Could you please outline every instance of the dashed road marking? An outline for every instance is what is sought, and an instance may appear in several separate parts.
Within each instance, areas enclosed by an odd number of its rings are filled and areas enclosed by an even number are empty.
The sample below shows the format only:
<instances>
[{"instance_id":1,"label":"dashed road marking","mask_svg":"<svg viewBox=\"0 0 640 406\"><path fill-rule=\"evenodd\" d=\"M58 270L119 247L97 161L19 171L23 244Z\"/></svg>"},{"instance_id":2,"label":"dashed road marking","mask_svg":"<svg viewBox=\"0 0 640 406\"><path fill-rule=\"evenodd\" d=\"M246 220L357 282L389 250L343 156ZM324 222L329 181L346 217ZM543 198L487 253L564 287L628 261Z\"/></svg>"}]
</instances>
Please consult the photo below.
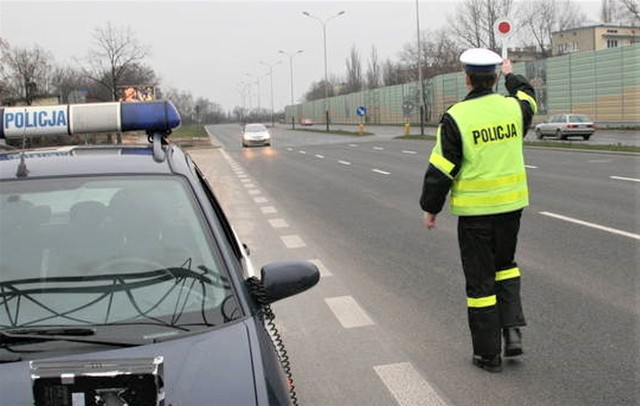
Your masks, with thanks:
<instances>
[{"instance_id":1,"label":"dashed road marking","mask_svg":"<svg viewBox=\"0 0 640 406\"><path fill-rule=\"evenodd\" d=\"M322 155L317 154L314 156L320 159L322 159L325 157Z\"/></svg>"},{"instance_id":2,"label":"dashed road marking","mask_svg":"<svg viewBox=\"0 0 640 406\"><path fill-rule=\"evenodd\" d=\"M617 176L610 176L611 179L620 180L636 182L640 182L640 179L634 178L623 177Z\"/></svg>"},{"instance_id":3,"label":"dashed road marking","mask_svg":"<svg viewBox=\"0 0 640 406\"><path fill-rule=\"evenodd\" d=\"M273 214L277 213L277 209L275 207L271 206L264 206L260 208L263 214Z\"/></svg>"},{"instance_id":4,"label":"dashed road marking","mask_svg":"<svg viewBox=\"0 0 640 406\"><path fill-rule=\"evenodd\" d=\"M321 260L317 259L310 259L309 262L313 263L318 268L321 277L326 277L333 276L333 275L322 262Z\"/></svg>"},{"instance_id":5,"label":"dashed road marking","mask_svg":"<svg viewBox=\"0 0 640 406\"><path fill-rule=\"evenodd\" d=\"M304 155L308 153L307 152L303 150L300 150L299 153Z\"/></svg>"},{"instance_id":6,"label":"dashed road marking","mask_svg":"<svg viewBox=\"0 0 640 406\"><path fill-rule=\"evenodd\" d=\"M600 225L561 215L548 212L540 212L540 214L558 219L569 222L597 229L611 233L619 235L638 240L640 240L640 235Z\"/></svg>"},{"instance_id":7,"label":"dashed road marking","mask_svg":"<svg viewBox=\"0 0 640 406\"><path fill-rule=\"evenodd\" d=\"M373 147L374 150L380 150L378 151L386 150L382 147Z\"/></svg>"},{"instance_id":8,"label":"dashed road marking","mask_svg":"<svg viewBox=\"0 0 640 406\"><path fill-rule=\"evenodd\" d=\"M385 171L377 169L372 169L372 171L380 174L386 175L390 175L390 172Z\"/></svg>"},{"instance_id":9,"label":"dashed road marking","mask_svg":"<svg viewBox=\"0 0 640 406\"><path fill-rule=\"evenodd\" d=\"M405 154L411 154L416 155L417 153L416 151L408 150L403 150L402 153Z\"/></svg>"},{"instance_id":10,"label":"dashed road marking","mask_svg":"<svg viewBox=\"0 0 640 406\"><path fill-rule=\"evenodd\" d=\"M351 165L351 163L349 162L340 160L340 161L337 162L341 164L344 165Z\"/></svg>"},{"instance_id":11,"label":"dashed road marking","mask_svg":"<svg viewBox=\"0 0 640 406\"><path fill-rule=\"evenodd\" d=\"M246 183L244 184L245 188L253 188L256 186L252 183Z\"/></svg>"},{"instance_id":12,"label":"dashed road marking","mask_svg":"<svg viewBox=\"0 0 640 406\"><path fill-rule=\"evenodd\" d=\"M420 374L411 363L405 362L400 363L374 366L374 370L394 397L400 406L443 406L447 404L435 390Z\"/></svg>"},{"instance_id":13,"label":"dashed road marking","mask_svg":"<svg viewBox=\"0 0 640 406\"><path fill-rule=\"evenodd\" d=\"M267 198L263 197L256 197L252 200L254 200L254 202L260 204L265 203L269 200Z\"/></svg>"},{"instance_id":14,"label":"dashed road marking","mask_svg":"<svg viewBox=\"0 0 640 406\"><path fill-rule=\"evenodd\" d=\"M351 147L358 147L358 144L347 144Z\"/></svg>"},{"instance_id":15,"label":"dashed road marking","mask_svg":"<svg viewBox=\"0 0 640 406\"><path fill-rule=\"evenodd\" d=\"M252 189L247 192L251 195L257 195L261 194L261 191L256 189Z\"/></svg>"},{"instance_id":16,"label":"dashed road marking","mask_svg":"<svg viewBox=\"0 0 640 406\"><path fill-rule=\"evenodd\" d=\"M244 178L246 179L240 179L240 181L244 183L251 182L251 181L252 180L248 179Z\"/></svg>"},{"instance_id":17,"label":"dashed road marking","mask_svg":"<svg viewBox=\"0 0 640 406\"><path fill-rule=\"evenodd\" d=\"M360 306L352 296L342 296L340 297L325 298L325 301L335 316L343 327L344 328L351 328L368 326L376 324L373 321Z\"/></svg>"},{"instance_id":18,"label":"dashed road marking","mask_svg":"<svg viewBox=\"0 0 640 406\"><path fill-rule=\"evenodd\" d=\"M287 236L282 236L280 237L284 244L286 248L299 248L306 247L306 245L302 239L297 235L285 235Z\"/></svg>"},{"instance_id":19,"label":"dashed road marking","mask_svg":"<svg viewBox=\"0 0 640 406\"><path fill-rule=\"evenodd\" d=\"M277 229L289 227L289 225L285 220L281 218L276 218L278 219L270 219L268 220L272 227Z\"/></svg>"},{"instance_id":20,"label":"dashed road marking","mask_svg":"<svg viewBox=\"0 0 640 406\"><path fill-rule=\"evenodd\" d=\"M535 169L539 168L537 166L529 165L524 165L526 169L527 168L531 169Z\"/></svg>"}]
</instances>

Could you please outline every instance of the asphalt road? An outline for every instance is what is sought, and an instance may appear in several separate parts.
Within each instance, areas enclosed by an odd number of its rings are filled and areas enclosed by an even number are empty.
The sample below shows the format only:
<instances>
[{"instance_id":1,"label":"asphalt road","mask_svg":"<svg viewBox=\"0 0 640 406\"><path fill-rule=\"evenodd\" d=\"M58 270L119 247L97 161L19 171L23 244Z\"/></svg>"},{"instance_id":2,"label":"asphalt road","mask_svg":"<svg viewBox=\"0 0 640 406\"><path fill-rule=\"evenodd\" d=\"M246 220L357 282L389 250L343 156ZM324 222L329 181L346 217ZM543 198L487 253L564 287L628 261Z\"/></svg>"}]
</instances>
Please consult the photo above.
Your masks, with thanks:
<instances>
[{"instance_id":1,"label":"asphalt road","mask_svg":"<svg viewBox=\"0 0 640 406\"><path fill-rule=\"evenodd\" d=\"M524 330L525 355L506 363L502 374L489 374L471 366L471 349L466 318L464 287L456 239L456 219L443 211L436 231L423 228L418 199L431 142L392 140L392 134L357 138L273 128L274 147L241 149L238 125L208 126L213 142L221 148L191 152L206 172L242 240L250 246L255 267L270 261L284 259L311 259L320 265L323 277L313 290L273 305L290 357L301 405L635 405L640 404L640 156L527 148L525 152L532 200L523 217L517 259L523 274L523 302L528 325Z\"/></svg>"}]
</instances>

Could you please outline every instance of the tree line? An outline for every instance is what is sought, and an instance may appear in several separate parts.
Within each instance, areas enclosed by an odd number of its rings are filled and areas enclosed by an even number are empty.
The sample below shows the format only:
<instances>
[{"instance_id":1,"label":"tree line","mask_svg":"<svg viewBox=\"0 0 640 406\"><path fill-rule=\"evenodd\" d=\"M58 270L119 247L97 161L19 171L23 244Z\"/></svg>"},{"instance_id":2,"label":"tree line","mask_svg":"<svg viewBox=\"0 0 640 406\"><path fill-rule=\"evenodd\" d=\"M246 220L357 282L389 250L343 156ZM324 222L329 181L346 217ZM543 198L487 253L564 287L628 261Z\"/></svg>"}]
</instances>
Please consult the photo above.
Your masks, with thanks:
<instances>
[{"instance_id":1,"label":"tree line","mask_svg":"<svg viewBox=\"0 0 640 406\"><path fill-rule=\"evenodd\" d=\"M330 96L418 81L418 60L423 78L427 79L440 74L459 70L458 56L464 48L475 47L498 48L498 41L494 33L494 22L502 17L509 16L516 26L521 27L515 40L520 46L535 49L541 59L551 55L551 32L583 26L589 21L579 5L571 0L464 0L458 5L454 14L448 17L448 28L420 31L420 59L418 55L417 38L404 44L398 54L398 60L380 60L375 46L371 48L365 67L359 51L353 45L345 62L346 70L344 76L333 75L326 84L324 79L312 83L303 97L307 101L324 98L326 85ZM109 23L104 26L95 28L93 34L93 45L83 60L71 66L58 66L50 53L36 45L30 48L15 47L0 38L0 101L20 100L30 105L36 97L44 95L59 95L61 103L74 103L84 101L114 101L120 99L119 91L125 86L143 85L157 87L156 98L171 99L180 112L185 123L217 123L229 120L270 119L270 112L265 109L248 111L238 106L228 113L218 104L202 97L194 97L190 92L173 88L161 89L159 76L145 62L151 49L139 43L131 28L115 27ZM601 22L640 25L638 0L601 0Z\"/></svg>"}]
</instances>

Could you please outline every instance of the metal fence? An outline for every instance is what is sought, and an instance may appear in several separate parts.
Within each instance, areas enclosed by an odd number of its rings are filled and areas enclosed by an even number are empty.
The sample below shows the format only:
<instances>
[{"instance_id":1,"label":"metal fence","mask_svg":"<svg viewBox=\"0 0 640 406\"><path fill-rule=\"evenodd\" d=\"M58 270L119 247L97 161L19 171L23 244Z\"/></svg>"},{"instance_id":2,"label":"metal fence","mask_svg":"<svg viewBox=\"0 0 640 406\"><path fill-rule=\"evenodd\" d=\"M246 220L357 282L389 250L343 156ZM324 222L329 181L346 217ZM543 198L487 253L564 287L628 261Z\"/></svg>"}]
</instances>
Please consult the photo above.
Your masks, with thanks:
<instances>
[{"instance_id":1,"label":"metal fence","mask_svg":"<svg viewBox=\"0 0 640 406\"><path fill-rule=\"evenodd\" d=\"M514 72L524 75L535 87L540 110L535 120L540 121L549 115L565 112L586 114L600 124L606 124L636 127L640 125L640 44L596 51L582 52L530 62L514 63ZM420 124L418 82L385 87L328 98L330 118L333 123L354 124L365 122L371 124ZM435 123L449 106L463 98L468 92L461 71L437 76L424 81L425 119L427 123ZM307 118L317 123L325 123L325 100L321 99L285 108L286 122ZM366 106L367 114L364 118L357 115L356 111L359 106ZM504 94L506 90L501 80L497 90Z\"/></svg>"}]
</instances>

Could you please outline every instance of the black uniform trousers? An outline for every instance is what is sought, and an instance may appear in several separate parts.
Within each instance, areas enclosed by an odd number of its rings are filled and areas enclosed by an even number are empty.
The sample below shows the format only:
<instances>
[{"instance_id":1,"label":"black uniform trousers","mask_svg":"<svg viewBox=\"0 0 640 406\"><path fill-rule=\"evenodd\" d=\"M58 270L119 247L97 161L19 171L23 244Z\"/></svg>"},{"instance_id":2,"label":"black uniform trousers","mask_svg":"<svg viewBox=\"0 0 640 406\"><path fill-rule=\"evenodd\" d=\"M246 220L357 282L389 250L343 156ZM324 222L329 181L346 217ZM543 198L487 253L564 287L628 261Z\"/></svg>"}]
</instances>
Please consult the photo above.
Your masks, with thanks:
<instances>
[{"instance_id":1,"label":"black uniform trousers","mask_svg":"<svg viewBox=\"0 0 640 406\"><path fill-rule=\"evenodd\" d=\"M514 260L522 210L512 212L492 215L474 216L460 216L458 223L458 237L463 269L465 275L469 325L471 332L474 354L486 356L501 354L501 327L525 326L525 322L520 296L520 272Z\"/></svg>"}]
</instances>

